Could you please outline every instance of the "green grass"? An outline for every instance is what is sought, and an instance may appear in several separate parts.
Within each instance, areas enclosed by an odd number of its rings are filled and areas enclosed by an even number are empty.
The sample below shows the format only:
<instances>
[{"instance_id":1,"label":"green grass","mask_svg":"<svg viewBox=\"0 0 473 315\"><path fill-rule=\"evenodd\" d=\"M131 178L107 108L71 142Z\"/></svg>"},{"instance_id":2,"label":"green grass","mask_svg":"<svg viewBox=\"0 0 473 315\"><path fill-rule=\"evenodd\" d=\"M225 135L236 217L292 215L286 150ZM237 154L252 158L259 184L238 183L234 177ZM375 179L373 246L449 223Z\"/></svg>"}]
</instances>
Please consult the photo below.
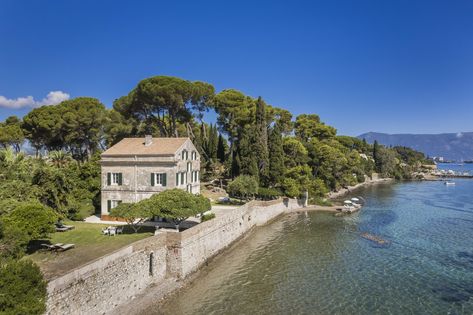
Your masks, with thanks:
<instances>
[{"instance_id":1,"label":"green grass","mask_svg":"<svg viewBox=\"0 0 473 315\"><path fill-rule=\"evenodd\" d=\"M136 241L153 235L154 227L143 227L138 234L132 233L131 229L125 226L124 234L113 236L108 236L102 235L101 230L109 225L80 222L68 222L64 224L75 225L75 229L65 232L57 232L52 235L50 240L40 241L36 241L31 254L26 256L38 264L48 280L64 274L71 270L87 263L102 256L117 250L127 245ZM37 250L42 243L49 243L53 244L60 243L68 244L70 243L75 244L75 248L62 252L54 253L49 251Z\"/></svg>"}]
</instances>

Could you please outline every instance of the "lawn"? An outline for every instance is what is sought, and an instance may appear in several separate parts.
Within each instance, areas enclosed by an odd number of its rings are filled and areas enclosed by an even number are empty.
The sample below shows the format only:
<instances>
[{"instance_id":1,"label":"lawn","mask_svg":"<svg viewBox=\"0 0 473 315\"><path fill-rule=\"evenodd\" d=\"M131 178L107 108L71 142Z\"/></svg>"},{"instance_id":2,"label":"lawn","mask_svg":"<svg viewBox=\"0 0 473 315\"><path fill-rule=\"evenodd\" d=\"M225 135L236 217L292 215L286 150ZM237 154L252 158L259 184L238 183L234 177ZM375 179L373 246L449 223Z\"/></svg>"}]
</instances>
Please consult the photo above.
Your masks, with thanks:
<instances>
[{"instance_id":1,"label":"lawn","mask_svg":"<svg viewBox=\"0 0 473 315\"><path fill-rule=\"evenodd\" d=\"M75 244L75 248L62 252L55 253L42 250L37 250L26 256L36 262L40 267L44 274L46 279L52 279L64 274L71 270L108 253L110 253L136 241L153 235L154 227L143 227L137 235L125 226L124 233L116 236L106 236L101 234L101 229L110 225L79 222L67 222L64 224L74 225L75 229L65 232L57 232L51 235L51 239L46 241L37 241L38 245L41 243L49 243L53 244L60 243L68 244L70 243Z\"/></svg>"}]
</instances>

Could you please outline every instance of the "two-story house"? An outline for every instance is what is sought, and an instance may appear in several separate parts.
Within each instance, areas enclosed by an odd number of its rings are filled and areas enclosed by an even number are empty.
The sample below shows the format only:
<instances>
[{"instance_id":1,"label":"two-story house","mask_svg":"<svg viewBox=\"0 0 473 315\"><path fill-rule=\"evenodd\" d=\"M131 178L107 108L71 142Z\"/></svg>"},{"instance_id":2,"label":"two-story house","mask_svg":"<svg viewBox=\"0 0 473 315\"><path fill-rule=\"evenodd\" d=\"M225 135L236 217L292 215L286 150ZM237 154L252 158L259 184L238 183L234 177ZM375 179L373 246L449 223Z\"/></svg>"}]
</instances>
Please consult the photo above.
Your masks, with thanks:
<instances>
[{"instance_id":1,"label":"two-story house","mask_svg":"<svg viewBox=\"0 0 473 315\"><path fill-rule=\"evenodd\" d=\"M101 217L105 220L110 219L109 211L121 202L134 203L150 197L155 194L167 189L178 188L194 193L200 193L200 155L189 138L154 138L147 136L143 138L125 138L101 154Z\"/></svg>"}]
</instances>

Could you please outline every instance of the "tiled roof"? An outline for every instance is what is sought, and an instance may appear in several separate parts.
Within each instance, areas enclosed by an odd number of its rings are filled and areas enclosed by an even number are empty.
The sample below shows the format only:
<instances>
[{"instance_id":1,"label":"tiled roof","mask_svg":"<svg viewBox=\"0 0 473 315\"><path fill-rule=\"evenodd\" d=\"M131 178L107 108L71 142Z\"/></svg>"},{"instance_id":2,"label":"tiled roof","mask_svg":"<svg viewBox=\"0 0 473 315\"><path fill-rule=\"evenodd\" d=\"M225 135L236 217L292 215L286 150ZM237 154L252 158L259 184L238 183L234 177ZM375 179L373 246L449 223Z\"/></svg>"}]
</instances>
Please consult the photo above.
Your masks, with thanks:
<instances>
[{"instance_id":1,"label":"tiled roof","mask_svg":"<svg viewBox=\"0 0 473 315\"><path fill-rule=\"evenodd\" d=\"M119 142L111 147L109 149L102 153L102 156L129 155L174 155L177 151L189 138L152 138L152 142L149 146L145 146L145 138L125 138Z\"/></svg>"}]
</instances>

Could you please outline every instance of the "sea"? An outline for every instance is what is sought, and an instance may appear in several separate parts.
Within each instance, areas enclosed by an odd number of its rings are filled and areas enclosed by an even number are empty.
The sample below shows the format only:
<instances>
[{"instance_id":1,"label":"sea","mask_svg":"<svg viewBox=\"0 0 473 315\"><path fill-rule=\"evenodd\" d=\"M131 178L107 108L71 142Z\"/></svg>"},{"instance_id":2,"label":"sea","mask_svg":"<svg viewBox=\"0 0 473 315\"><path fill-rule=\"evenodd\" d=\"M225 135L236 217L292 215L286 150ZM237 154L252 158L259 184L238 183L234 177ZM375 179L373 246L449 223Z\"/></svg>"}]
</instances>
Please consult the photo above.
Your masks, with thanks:
<instances>
[{"instance_id":1,"label":"sea","mask_svg":"<svg viewBox=\"0 0 473 315\"><path fill-rule=\"evenodd\" d=\"M417 181L375 185L357 190L351 197L360 197L366 202L361 211L348 216L336 217L332 213L304 212L286 215L268 225L256 229L206 266L190 284L164 302L157 302L146 309L146 314L398 314L473 314L473 179L455 179L456 186L447 186L441 181ZM457 167L473 171L471 163ZM453 169L451 164L438 166L447 169Z\"/></svg>"}]
</instances>

